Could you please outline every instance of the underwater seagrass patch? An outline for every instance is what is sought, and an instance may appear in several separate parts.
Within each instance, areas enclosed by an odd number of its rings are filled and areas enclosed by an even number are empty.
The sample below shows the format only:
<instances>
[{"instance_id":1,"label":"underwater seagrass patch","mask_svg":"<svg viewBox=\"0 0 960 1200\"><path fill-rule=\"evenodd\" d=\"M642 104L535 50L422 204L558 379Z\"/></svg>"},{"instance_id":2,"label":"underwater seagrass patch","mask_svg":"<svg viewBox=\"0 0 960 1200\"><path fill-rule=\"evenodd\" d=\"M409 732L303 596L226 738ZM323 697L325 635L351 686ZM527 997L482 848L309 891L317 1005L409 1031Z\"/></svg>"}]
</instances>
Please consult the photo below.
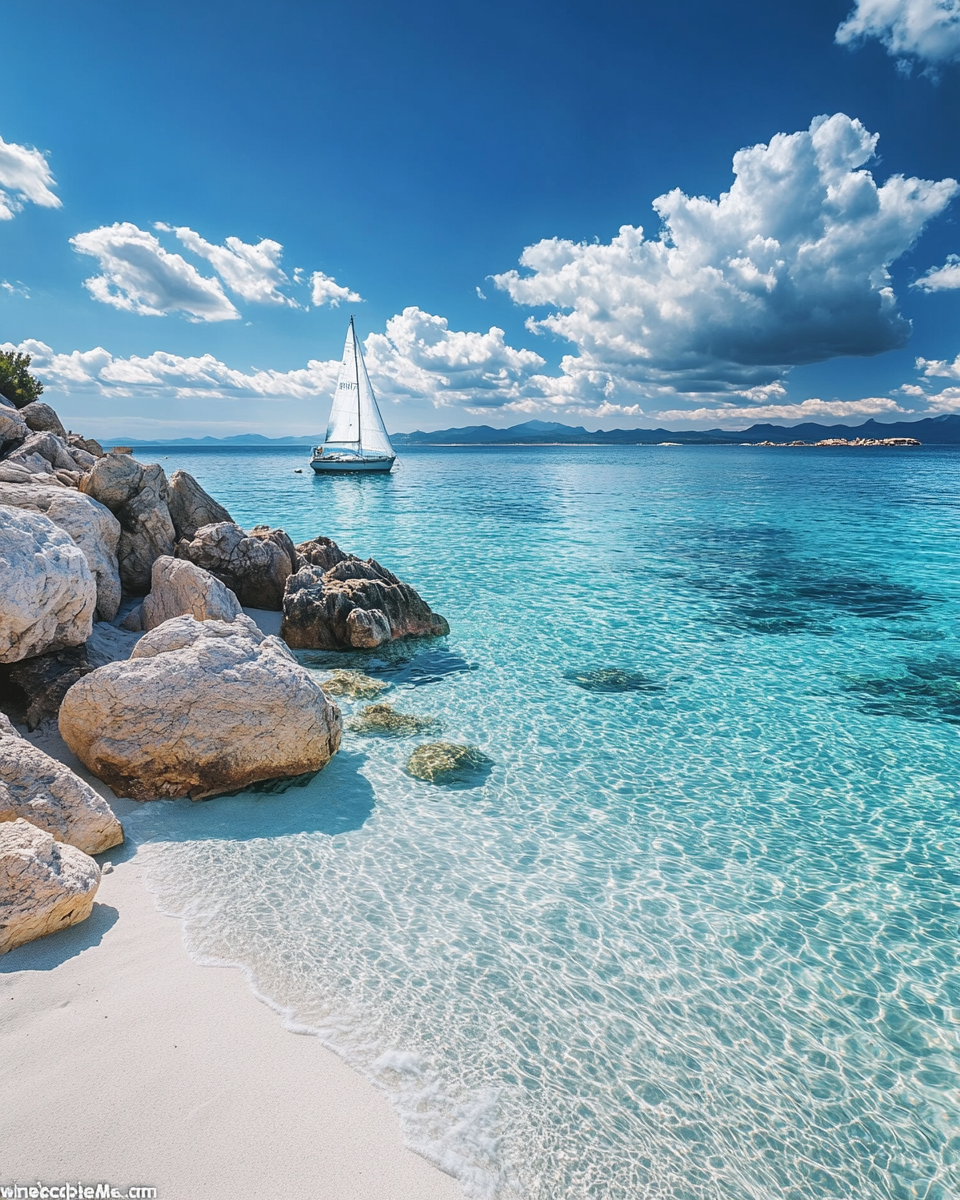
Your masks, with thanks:
<instances>
[{"instance_id":1,"label":"underwater seagrass patch","mask_svg":"<svg viewBox=\"0 0 960 1200\"><path fill-rule=\"evenodd\" d=\"M883 676L847 675L843 677L845 690L859 697L861 711L872 715L891 715L917 721L941 721L960 725L960 658L944 655L927 660L902 659L903 672Z\"/></svg>"},{"instance_id":2,"label":"underwater seagrass patch","mask_svg":"<svg viewBox=\"0 0 960 1200\"><path fill-rule=\"evenodd\" d=\"M321 681L322 688L328 695L345 696L356 699L373 699L389 688L390 684L354 670L334 670L330 677Z\"/></svg>"},{"instance_id":3,"label":"underwater seagrass patch","mask_svg":"<svg viewBox=\"0 0 960 1200\"><path fill-rule=\"evenodd\" d=\"M585 668L571 670L564 672L564 678L587 691L601 693L615 693L638 692L657 693L665 690L664 685L642 673L613 667Z\"/></svg>"},{"instance_id":4,"label":"underwater seagrass patch","mask_svg":"<svg viewBox=\"0 0 960 1200\"><path fill-rule=\"evenodd\" d=\"M409 758L406 769L409 774L418 779L436 784L468 781L471 777L487 772L492 765L492 760L474 746L442 742L420 745Z\"/></svg>"},{"instance_id":5,"label":"underwater seagrass patch","mask_svg":"<svg viewBox=\"0 0 960 1200\"><path fill-rule=\"evenodd\" d=\"M361 710L359 714L347 722L348 729L367 736L406 737L428 732L439 732L442 728L442 723L435 717L404 713L395 710L391 704L381 703L367 706Z\"/></svg>"}]
</instances>

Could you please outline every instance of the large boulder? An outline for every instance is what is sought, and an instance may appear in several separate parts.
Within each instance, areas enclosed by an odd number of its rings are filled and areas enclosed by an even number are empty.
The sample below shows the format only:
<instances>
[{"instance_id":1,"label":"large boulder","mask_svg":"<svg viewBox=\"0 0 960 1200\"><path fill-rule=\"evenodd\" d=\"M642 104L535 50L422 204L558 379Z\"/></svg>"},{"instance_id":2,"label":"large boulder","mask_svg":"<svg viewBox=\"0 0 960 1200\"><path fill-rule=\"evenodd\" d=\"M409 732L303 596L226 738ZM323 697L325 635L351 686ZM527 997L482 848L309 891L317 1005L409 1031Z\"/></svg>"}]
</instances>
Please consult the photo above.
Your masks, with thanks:
<instances>
[{"instance_id":1,"label":"large boulder","mask_svg":"<svg viewBox=\"0 0 960 1200\"><path fill-rule=\"evenodd\" d=\"M120 580L128 592L139 595L146 593L149 588L153 562L162 555L173 555L175 534L167 503L168 487L164 472L158 464L143 466L129 455L117 453L98 458L80 484L80 490L106 506L119 520L121 527L118 552Z\"/></svg>"},{"instance_id":2,"label":"large boulder","mask_svg":"<svg viewBox=\"0 0 960 1200\"><path fill-rule=\"evenodd\" d=\"M124 838L122 826L106 801L91 787L67 767L22 738L8 725L6 729L0 726L0 822L10 822L22 818L53 836L56 840L73 846L87 854L97 854L122 843Z\"/></svg>"},{"instance_id":3,"label":"large boulder","mask_svg":"<svg viewBox=\"0 0 960 1200\"><path fill-rule=\"evenodd\" d=\"M178 470L170 477L168 504L177 539L192 539L200 527L222 522L234 523L226 509L206 493L193 476L183 470Z\"/></svg>"},{"instance_id":4,"label":"large boulder","mask_svg":"<svg viewBox=\"0 0 960 1200\"><path fill-rule=\"evenodd\" d=\"M0 663L11 663L55 649L82 644L90 637L97 600L96 585L84 553L68 534L44 515L0 504Z\"/></svg>"},{"instance_id":5,"label":"large boulder","mask_svg":"<svg viewBox=\"0 0 960 1200\"><path fill-rule=\"evenodd\" d=\"M142 629L150 631L173 617L189 614L199 621L214 620L230 622L243 611L233 592L207 571L188 561L161 555L153 564L150 594L144 600L142 607Z\"/></svg>"},{"instance_id":6,"label":"large boulder","mask_svg":"<svg viewBox=\"0 0 960 1200\"><path fill-rule=\"evenodd\" d=\"M88 496L62 486L36 485L0 482L0 503L44 514L57 526L67 532L84 553L96 583L98 619L110 621L116 616L121 600L121 586L118 561L118 548L121 531L120 523L105 506Z\"/></svg>"},{"instance_id":7,"label":"large boulder","mask_svg":"<svg viewBox=\"0 0 960 1200\"><path fill-rule=\"evenodd\" d=\"M240 789L262 780L312 773L323 767L339 746L342 725L338 709L279 639L262 635L252 620L241 613L232 623L177 617L141 637L128 660L110 664L86 676L68 691L60 711L59 724L63 739L84 764L118 794L140 800L189 796L195 799Z\"/></svg>"},{"instance_id":8,"label":"large boulder","mask_svg":"<svg viewBox=\"0 0 960 1200\"><path fill-rule=\"evenodd\" d=\"M443 617L433 612L415 590L372 559L364 561L348 555L325 571L322 566L305 566L288 579L284 598L281 637L293 648L373 648L387 641L403 637L431 637L449 634L449 625Z\"/></svg>"},{"instance_id":9,"label":"large boulder","mask_svg":"<svg viewBox=\"0 0 960 1200\"><path fill-rule=\"evenodd\" d=\"M176 557L188 560L210 572L230 588L243 606L278 611L282 609L285 584L295 566L296 552L284 531L258 527L249 534L232 522L220 522L200 527L192 539L183 539L177 544Z\"/></svg>"},{"instance_id":10,"label":"large boulder","mask_svg":"<svg viewBox=\"0 0 960 1200\"><path fill-rule=\"evenodd\" d=\"M20 415L26 423L30 430L40 432L49 431L66 442L67 434L54 408L40 401L33 401L20 409Z\"/></svg>"},{"instance_id":11,"label":"large boulder","mask_svg":"<svg viewBox=\"0 0 960 1200\"><path fill-rule=\"evenodd\" d=\"M22 818L0 825L0 955L25 943L80 922L90 916L101 873L95 860L75 847L57 841L50 835Z\"/></svg>"}]
</instances>

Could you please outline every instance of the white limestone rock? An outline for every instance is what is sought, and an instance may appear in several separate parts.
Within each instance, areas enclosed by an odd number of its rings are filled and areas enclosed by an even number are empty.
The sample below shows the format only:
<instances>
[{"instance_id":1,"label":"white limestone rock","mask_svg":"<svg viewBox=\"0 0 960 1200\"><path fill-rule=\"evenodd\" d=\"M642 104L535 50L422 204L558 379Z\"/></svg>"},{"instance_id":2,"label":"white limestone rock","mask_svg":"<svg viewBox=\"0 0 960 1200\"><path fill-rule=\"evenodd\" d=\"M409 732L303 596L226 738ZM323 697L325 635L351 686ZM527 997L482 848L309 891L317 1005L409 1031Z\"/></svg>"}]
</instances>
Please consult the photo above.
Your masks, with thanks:
<instances>
[{"instance_id":1,"label":"white limestone rock","mask_svg":"<svg viewBox=\"0 0 960 1200\"><path fill-rule=\"evenodd\" d=\"M183 470L176 470L169 480L168 505L178 539L183 538L192 539L200 527L219 522L233 522L229 512L209 495L189 473Z\"/></svg>"},{"instance_id":2,"label":"white limestone rock","mask_svg":"<svg viewBox=\"0 0 960 1200\"><path fill-rule=\"evenodd\" d=\"M190 561L210 572L230 588L243 606L276 611L283 607L284 587L287 579L295 568L297 553L285 531L259 526L247 533L232 522L218 522L200 527L191 540L183 538L177 544L176 557Z\"/></svg>"},{"instance_id":3,"label":"white limestone rock","mask_svg":"<svg viewBox=\"0 0 960 1200\"><path fill-rule=\"evenodd\" d=\"M21 417L32 431L39 432L48 431L66 442L67 434L54 409L42 401L33 401L19 410Z\"/></svg>"},{"instance_id":4,"label":"white limestone rock","mask_svg":"<svg viewBox=\"0 0 960 1200\"><path fill-rule=\"evenodd\" d=\"M16 409L0 403L0 449L5 444L12 444L26 438L30 431L24 419Z\"/></svg>"},{"instance_id":5,"label":"white limestone rock","mask_svg":"<svg viewBox=\"0 0 960 1200\"><path fill-rule=\"evenodd\" d=\"M102 874L95 860L76 848L56 841L53 836L22 819L0 824L0 955L28 942L78 923L90 915Z\"/></svg>"},{"instance_id":6,"label":"white limestone rock","mask_svg":"<svg viewBox=\"0 0 960 1200\"><path fill-rule=\"evenodd\" d=\"M67 532L84 553L96 583L97 595L97 612L101 620L113 621L121 602L121 586L118 563L118 546L122 527L111 512L96 500L77 491L59 486L0 482L0 504L45 514L57 526Z\"/></svg>"},{"instance_id":7,"label":"white limestone rock","mask_svg":"<svg viewBox=\"0 0 960 1200\"><path fill-rule=\"evenodd\" d=\"M56 838L88 854L97 854L122 843L124 836L121 824L106 801L73 771L18 735L12 727L7 733L0 723L0 823L22 818Z\"/></svg>"},{"instance_id":8,"label":"white limestone rock","mask_svg":"<svg viewBox=\"0 0 960 1200\"><path fill-rule=\"evenodd\" d=\"M46 460L53 469L75 470L77 465L67 445L62 438L51 432L30 432L23 443L7 457L7 461L22 461L36 455Z\"/></svg>"},{"instance_id":9,"label":"white limestone rock","mask_svg":"<svg viewBox=\"0 0 960 1200\"><path fill-rule=\"evenodd\" d=\"M144 466L127 454L112 453L96 460L80 483L80 490L106 506L120 520L121 532L118 553L120 577L125 589L139 595L148 592L152 565L158 556L173 554L175 534L167 503L168 487L164 472L158 464Z\"/></svg>"},{"instance_id":10,"label":"white limestone rock","mask_svg":"<svg viewBox=\"0 0 960 1200\"><path fill-rule=\"evenodd\" d=\"M261 780L311 773L323 767L339 746L341 727L340 711L278 638L261 634L252 620L241 613L230 623L181 616L167 621L141 638L127 661L109 664L84 677L67 692L59 713L59 729L68 746L93 773L119 794L140 800L188 796L195 799L243 788Z\"/></svg>"},{"instance_id":11,"label":"white limestone rock","mask_svg":"<svg viewBox=\"0 0 960 1200\"><path fill-rule=\"evenodd\" d=\"M0 663L11 663L55 649L83 644L91 634L97 601L96 585L84 553L68 534L46 516L6 505L0 505Z\"/></svg>"},{"instance_id":12,"label":"white limestone rock","mask_svg":"<svg viewBox=\"0 0 960 1200\"><path fill-rule=\"evenodd\" d=\"M174 617L190 614L199 621L216 620L230 622L241 612L241 607L234 593L210 573L188 561L167 556L162 556L153 563L150 594L143 600L141 621L143 630L149 631Z\"/></svg>"}]
</instances>

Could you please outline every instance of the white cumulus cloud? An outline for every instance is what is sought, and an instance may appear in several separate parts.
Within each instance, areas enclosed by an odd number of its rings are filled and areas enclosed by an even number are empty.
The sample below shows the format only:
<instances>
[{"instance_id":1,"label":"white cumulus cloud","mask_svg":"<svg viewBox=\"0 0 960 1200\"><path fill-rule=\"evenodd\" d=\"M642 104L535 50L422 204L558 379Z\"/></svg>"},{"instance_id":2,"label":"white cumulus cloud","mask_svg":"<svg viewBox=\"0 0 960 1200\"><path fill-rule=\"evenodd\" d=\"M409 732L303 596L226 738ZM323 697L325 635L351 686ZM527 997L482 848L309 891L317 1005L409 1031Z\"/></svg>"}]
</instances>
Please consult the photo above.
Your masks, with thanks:
<instances>
[{"instance_id":1,"label":"white cumulus cloud","mask_svg":"<svg viewBox=\"0 0 960 1200\"><path fill-rule=\"evenodd\" d=\"M312 360L304 367L285 372L252 368L248 372L232 368L209 354L189 358L157 350L148 356L116 357L102 347L68 353L57 353L49 346L37 340L27 340L18 346L4 345L5 350L18 350L32 356L32 368L50 388L69 393L91 391L104 395L127 396L142 393L154 398L263 399L303 399L332 393L340 362Z\"/></svg>"},{"instance_id":2,"label":"white cumulus cloud","mask_svg":"<svg viewBox=\"0 0 960 1200\"><path fill-rule=\"evenodd\" d=\"M929 360L921 357L916 359L916 367L927 378L950 378L960 380L960 354L952 362L948 360Z\"/></svg>"},{"instance_id":3,"label":"white cumulus cloud","mask_svg":"<svg viewBox=\"0 0 960 1200\"><path fill-rule=\"evenodd\" d=\"M854 10L835 32L838 44L854 44L871 37L880 40L890 54L900 58L913 57L933 66L960 61L960 0L857 0Z\"/></svg>"},{"instance_id":4,"label":"white cumulus cloud","mask_svg":"<svg viewBox=\"0 0 960 1200\"><path fill-rule=\"evenodd\" d=\"M223 246L210 243L189 227L178 227L173 231L187 249L210 262L219 277L229 290L244 299L255 303L274 304L298 307L295 301L280 290L290 281L279 265L283 248L281 244L270 239L262 239L256 244L248 244L236 237L227 237ZM158 223L157 228L170 232L170 226Z\"/></svg>"},{"instance_id":5,"label":"white cumulus cloud","mask_svg":"<svg viewBox=\"0 0 960 1200\"><path fill-rule=\"evenodd\" d=\"M385 334L370 334L365 343L368 368L384 396L430 399L435 404L469 404L482 407L501 407L522 398L545 360L534 352L508 346L503 329L492 327L485 333L450 330L446 318L427 313L416 307L409 307L387 320ZM539 391L534 381L532 390Z\"/></svg>"},{"instance_id":6,"label":"white cumulus cloud","mask_svg":"<svg viewBox=\"0 0 960 1200\"><path fill-rule=\"evenodd\" d=\"M894 175L880 186L864 166L874 155L877 139L856 120L839 114L814 119L808 130L774 136L769 142L739 151L733 158L734 183L719 199L687 196L678 188L653 202L663 226L657 238L645 238L642 227L625 225L610 243L587 244L551 237L525 249L516 269L493 277L517 304L552 309L546 316L527 320L530 330L552 332L574 344L577 351L561 364L565 379L608 377L618 388L629 382L666 385L679 392L738 392L775 383L791 366L846 355L869 355L904 345L911 327L898 311L887 267L910 248L929 220L942 212L959 189L952 178L934 182Z\"/></svg>"},{"instance_id":7,"label":"white cumulus cloud","mask_svg":"<svg viewBox=\"0 0 960 1200\"><path fill-rule=\"evenodd\" d=\"M240 314L225 294L219 279L202 276L196 268L179 255L166 251L155 236L131 223L123 222L78 234L70 242L79 253L97 258L102 274L87 279L84 284L95 299L119 309L143 315L158 316L181 312L194 321L220 321L240 318Z\"/></svg>"},{"instance_id":8,"label":"white cumulus cloud","mask_svg":"<svg viewBox=\"0 0 960 1200\"><path fill-rule=\"evenodd\" d=\"M932 268L912 285L928 291L935 291L950 290L960 288L960 258L956 255L949 255L944 265L938 268Z\"/></svg>"},{"instance_id":9,"label":"white cumulus cloud","mask_svg":"<svg viewBox=\"0 0 960 1200\"><path fill-rule=\"evenodd\" d=\"M56 184L45 155L37 149L14 143L7 143L0 137L0 220L10 220L29 202L44 207L62 207L62 201L51 189Z\"/></svg>"},{"instance_id":10,"label":"white cumulus cloud","mask_svg":"<svg viewBox=\"0 0 960 1200\"><path fill-rule=\"evenodd\" d=\"M335 280L322 272L316 271L311 275L312 295L312 301L315 307L321 307L326 304L336 308L341 302L352 303L362 303L362 297L347 287L337 284Z\"/></svg>"}]
</instances>

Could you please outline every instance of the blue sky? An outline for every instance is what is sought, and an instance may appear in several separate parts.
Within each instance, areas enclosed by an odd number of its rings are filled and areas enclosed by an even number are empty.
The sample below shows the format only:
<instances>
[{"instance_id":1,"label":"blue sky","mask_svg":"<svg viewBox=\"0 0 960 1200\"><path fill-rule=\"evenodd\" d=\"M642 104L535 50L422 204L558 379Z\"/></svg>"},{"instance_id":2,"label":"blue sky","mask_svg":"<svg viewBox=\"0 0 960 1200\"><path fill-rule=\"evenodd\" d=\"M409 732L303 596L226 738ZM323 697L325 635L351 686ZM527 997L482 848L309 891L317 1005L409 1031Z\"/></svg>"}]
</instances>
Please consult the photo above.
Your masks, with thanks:
<instances>
[{"instance_id":1,"label":"blue sky","mask_svg":"<svg viewBox=\"0 0 960 1200\"><path fill-rule=\"evenodd\" d=\"M955 0L857 0L788 4L391 3L123 3L8 0L4 6L5 74L0 102L0 217L0 343L29 348L52 401L72 427L102 437L309 433L323 429L347 319L354 312L388 427L397 430L545 418L593 427L746 425L755 419L895 420L960 409L960 225L960 13Z\"/></svg>"}]
</instances>

